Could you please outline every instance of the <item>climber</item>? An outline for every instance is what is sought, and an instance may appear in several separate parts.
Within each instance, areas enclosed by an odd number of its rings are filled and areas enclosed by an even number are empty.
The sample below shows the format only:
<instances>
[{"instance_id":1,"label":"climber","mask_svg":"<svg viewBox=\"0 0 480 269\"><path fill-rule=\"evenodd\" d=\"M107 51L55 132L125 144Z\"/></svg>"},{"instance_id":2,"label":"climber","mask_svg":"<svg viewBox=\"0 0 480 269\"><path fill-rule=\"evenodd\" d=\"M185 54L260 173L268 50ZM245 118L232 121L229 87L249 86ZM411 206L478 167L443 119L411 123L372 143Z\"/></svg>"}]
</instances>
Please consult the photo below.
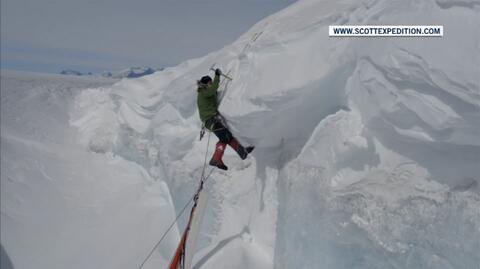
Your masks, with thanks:
<instances>
[{"instance_id":1,"label":"climber","mask_svg":"<svg viewBox=\"0 0 480 269\"><path fill-rule=\"evenodd\" d=\"M227 144L229 145L237 152L241 159L246 159L249 153L253 151L254 147L248 147L244 148L237 140L227 128L223 121L223 119L218 110L217 91L219 87L220 79L222 73L220 69L215 69L215 76L213 82L210 76L203 76L197 83L198 88L197 91L197 102L200 118L206 128L214 133L218 137L219 141L217 142L215 151L209 163L210 165L218 167L220 169L226 170L229 168L221 161Z\"/></svg>"}]
</instances>

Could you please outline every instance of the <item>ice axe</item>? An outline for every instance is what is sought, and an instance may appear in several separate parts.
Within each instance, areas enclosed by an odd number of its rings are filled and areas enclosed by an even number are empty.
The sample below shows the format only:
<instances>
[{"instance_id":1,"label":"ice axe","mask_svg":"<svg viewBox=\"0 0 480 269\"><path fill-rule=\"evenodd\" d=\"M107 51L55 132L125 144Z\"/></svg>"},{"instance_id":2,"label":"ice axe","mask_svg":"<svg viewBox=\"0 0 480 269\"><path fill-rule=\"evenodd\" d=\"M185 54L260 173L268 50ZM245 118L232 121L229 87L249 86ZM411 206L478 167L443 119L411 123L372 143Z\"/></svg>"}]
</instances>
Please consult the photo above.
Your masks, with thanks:
<instances>
[{"instance_id":1,"label":"ice axe","mask_svg":"<svg viewBox=\"0 0 480 269\"><path fill-rule=\"evenodd\" d=\"M221 76L222 76L227 79L229 80L233 80L233 78L229 77L229 76L222 73ZM216 71L215 66L217 64L213 64L210 68L210 70L215 71Z\"/></svg>"}]
</instances>

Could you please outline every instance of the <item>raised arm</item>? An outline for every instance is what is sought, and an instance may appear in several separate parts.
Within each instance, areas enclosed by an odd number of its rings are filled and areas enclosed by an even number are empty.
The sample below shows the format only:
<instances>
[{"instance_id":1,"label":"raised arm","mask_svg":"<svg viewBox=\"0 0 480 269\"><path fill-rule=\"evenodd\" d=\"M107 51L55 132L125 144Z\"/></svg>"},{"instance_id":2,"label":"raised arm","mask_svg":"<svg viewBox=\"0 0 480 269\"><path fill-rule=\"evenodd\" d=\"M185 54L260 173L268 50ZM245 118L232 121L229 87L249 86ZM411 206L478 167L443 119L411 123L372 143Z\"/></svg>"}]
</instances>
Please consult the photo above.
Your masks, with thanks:
<instances>
[{"instance_id":1,"label":"raised arm","mask_svg":"<svg viewBox=\"0 0 480 269\"><path fill-rule=\"evenodd\" d=\"M220 74L216 72L212 85L205 90L205 96L212 96L216 94L219 87L220 79Z\"/></svg>"},{"instance_id":2,"label":"raised arm","mask_svg":"<svg viewBox=\"0 0 480 269\"><path fill-rule=\"evenodd\" d=\"M217 91L219 86L220 80L220 76L219 74L215 74L215 76L212 84L212 88L216 89L214 90Z\"/></svg>"}]
</instances>

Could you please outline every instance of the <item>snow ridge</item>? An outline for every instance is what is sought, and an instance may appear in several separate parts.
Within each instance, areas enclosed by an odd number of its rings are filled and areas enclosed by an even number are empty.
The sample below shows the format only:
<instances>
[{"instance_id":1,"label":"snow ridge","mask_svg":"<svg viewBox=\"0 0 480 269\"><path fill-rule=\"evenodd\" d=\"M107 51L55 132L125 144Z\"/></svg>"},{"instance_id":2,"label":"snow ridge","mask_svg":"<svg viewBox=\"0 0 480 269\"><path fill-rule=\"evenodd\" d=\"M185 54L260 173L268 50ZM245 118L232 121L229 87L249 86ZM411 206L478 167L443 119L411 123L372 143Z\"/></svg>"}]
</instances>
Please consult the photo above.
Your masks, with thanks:
<instances>
[{"instance_id":1,"label":"snow ridge","mask_svg":"<svg viewBox=\"0 0 480 269\"><path fill-rule=\"evenodd\" d=\"M231 128L243 143L257 145L254 157L243 164L230 152L225 161L233 168L227 172L215 172L209 190L212 200L204 228L205 237L197 255L197 268L221 267L244 268L473 268L480 260L474 249L480 240L479 191L478 182L480 151L477 137L480 133L480 84L478 80L479 39L461 34L466 29L473 32L479 22L479 12L474 1L459 2L460 10L440 1L408 2L374 1L300 1L290 7L261 21L231 45L222 50L146 78L117 84L111 88L87 94L110 96L100 107L109 107L99 121L116 122L110 131L116 142L105 147L148 168L151 175L167 182L177 207L192 190L201 167L207 141L198 142L197 137L200 124L195 105L195 82L215 62L234 76L220 108ZM444 24L449 33L441 39L367 39L329 38L326 30L329 24L405 24ZM101 143L101 124L86 127L83 136Z\"/></svg>"},{"instance_id":2,"label":"snow ridge","mask_svg":"<svg viewBox=\"0 0 480 269\"><path fill-rule=\"evenodd\" d=\"M367 0L363 1L303 0L261 21L232 44L219 51L148 76L82 92L76 96L70 114L70 123L78 132L78 141L84 149L102 156L113 155L124 162L143 169L152 185L163 184L178 212L196 188L206 151L210 155L217 138L198 140L200 125L196 104L195 82L215 63L234 77L219 108L232 130L242 143L256 145L253 155L243 162L229 149L224 159L230 169L226 172L215 170L205 189L210 199L193 268L475 268L480 262L478 247L480 240L480 189L479 185L480 87L478 68L480 61L480 39L464 32L474 33L480 24L480 11L475 0L448 2L438 0L418 1ZM328 38L328 24L443 24L446 30L444 38ZM176 234L156 255L150 267L163 266L174 251ZM164 217L159 221L165 226L172 219ZM139 249L132 259L142 259ZM178 227L184 227L186 219L181 219ZM139 243L142 249L148 249L148 244Z\"/></svg>"}]
</instances>

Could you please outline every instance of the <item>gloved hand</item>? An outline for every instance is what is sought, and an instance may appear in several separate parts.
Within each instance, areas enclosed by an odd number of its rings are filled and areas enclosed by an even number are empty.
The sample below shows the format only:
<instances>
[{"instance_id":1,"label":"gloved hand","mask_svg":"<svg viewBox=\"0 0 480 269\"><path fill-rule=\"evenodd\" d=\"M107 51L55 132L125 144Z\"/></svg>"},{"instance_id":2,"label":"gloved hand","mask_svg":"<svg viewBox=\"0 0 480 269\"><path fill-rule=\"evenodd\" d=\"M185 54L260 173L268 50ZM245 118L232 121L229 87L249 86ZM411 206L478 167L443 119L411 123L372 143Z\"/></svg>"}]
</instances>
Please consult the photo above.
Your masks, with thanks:
<instances>
[{"instance_id":1,"label":"gloved hand","mask_svg":"<svg viewBox=\"0 0 480 269\"><path fill-rule=\"evenodd\" d=\"M222 75L222 72L218 67L215 71L215 75L218 76Z\"/></svg>"}]
</instances>

